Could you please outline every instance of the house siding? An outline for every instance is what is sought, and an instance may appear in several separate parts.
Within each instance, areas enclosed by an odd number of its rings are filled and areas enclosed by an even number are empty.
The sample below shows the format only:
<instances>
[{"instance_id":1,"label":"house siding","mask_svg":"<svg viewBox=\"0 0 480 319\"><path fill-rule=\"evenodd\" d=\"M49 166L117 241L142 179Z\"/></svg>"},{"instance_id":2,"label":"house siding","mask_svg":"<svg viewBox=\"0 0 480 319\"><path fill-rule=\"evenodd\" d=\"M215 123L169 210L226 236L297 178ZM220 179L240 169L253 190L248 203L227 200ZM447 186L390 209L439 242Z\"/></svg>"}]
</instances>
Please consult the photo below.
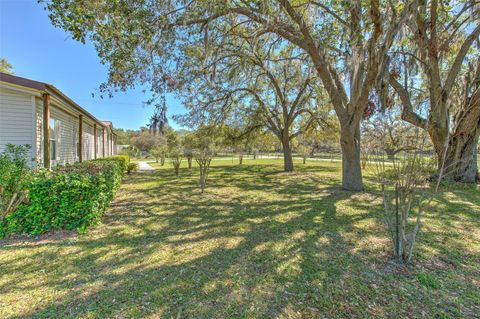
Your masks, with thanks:
<instances>
[{"instance_id":1,"label":"house siding","mask_svg":"<svg viewBox=\"0 0 480 319\"><path fill-rule=\"evenodd\" d=\"M50 118L60 121L59 137L57 141L57 158L52 160L51 165L64 165L73 163L78 160L77 148L78 138L78 127L79 125L77 117L71 114L66 112L57 105L51 102L50 107ZM37 136L36 141L37 149L36 156L40 166L43 166L43 102L41 98L36 98L36 118L37 126L36 124Z\"/></svg>"},{"instance_id":2,"label":"house siding","mask_svg":"<svg viewBox=\"0 0 480 319\"><path fill-rule=\"evenodd\" d=\"M79 115L83 115L82 150L82 160L90 160L95 158L95 139L97 143L97 151L96 158L111 155L111 128L110 124L101 123L86 112L83 112L79 106L73 105L63 96L41 90L41 88L21 88L17 85L7 86L3 80L0 89L0 152L5 149L5 145L10 143L18 145L31 145L31 152L32 166L44 167L44 107L43 94L50 94L50 118L56 120L54 132L56 139L56 156L51 161L51 166L68 164L79 160L78 148L79 138ZM97 131L97 138L94 137L94 123L96 123Z\"/></svg>"},{"instance_id":3,"label":"house siding","mask_svg":"<svg viewBox=\"0 0 480 319\"><path fill-rule=\"evenodd\" d=\"M36 127L35 125L36 135L35 142L36 148L35 146L36 151L35 154L36 162L38 167L43 167L43 142L42 144L43 136L43 102L39 97L35 98L35 119Z\"/></svg>"},{"instance_id":4,"label":"house siding","mask_svg":"<svg viewBox=\"0 0 480 319\"><path fill-rule=\"evenodd\" d=\"M112 135L111 134L107 129L105 145L106 149L106 156L112 156L111 143L111 139Z\"/></svg>"},{"instance_id":5,"label":"house siding","mask_svg":"<svg viewBox=\"0 0 480 319\"><path fill-rule=\"evenodd\" d=\"M90 160L94 158L93 156L94 152L94 135L93 125L89 124L88 122L84 121L83 124L83 135L82 133L83 141L83 145L82 154L83 160Z\"/></svg>"},{"instance_id":6,"label":"house siding","mask_svg":"<svg viewBox=\"0 0 480 319\"><path fill-rule=\"evenodd\" d=\"M74 116L67 113L55 107L51 107L51 118L53 118L60 121L60 135L58 140L57 153L57 158L51 160L54 160L53 164L64 165L73 163L75 160L75 154L76 142L78 138L74 134L75 129L78 125L78 120Z\"/></svg>"},{"instance_id":7,"label":"house siding","mask_svg":"<svg viewBox=\"0 0 480 319\"><path fill-rule=\"evenodd\" d=\"M6 144L25 145L27 144L31 146L30 155L32 159L35 157L34 136L35 132L31 125L34 121L34 116L32 106L32 94L21 93L3 88L0 88L0 152L5 149Z\"/></svg>"},{"instance_id":8,"label":"house siding","mask_svg":"<svg viewBox=\"0 0 480 319\"><path fill-rule=\"evenodd\" d=\"M102 133L103 131L101 126L100 128L97 124L97 158L101 158L103 153L102 154L103 149L102 140Z\"/></svg>"}]
</instances>

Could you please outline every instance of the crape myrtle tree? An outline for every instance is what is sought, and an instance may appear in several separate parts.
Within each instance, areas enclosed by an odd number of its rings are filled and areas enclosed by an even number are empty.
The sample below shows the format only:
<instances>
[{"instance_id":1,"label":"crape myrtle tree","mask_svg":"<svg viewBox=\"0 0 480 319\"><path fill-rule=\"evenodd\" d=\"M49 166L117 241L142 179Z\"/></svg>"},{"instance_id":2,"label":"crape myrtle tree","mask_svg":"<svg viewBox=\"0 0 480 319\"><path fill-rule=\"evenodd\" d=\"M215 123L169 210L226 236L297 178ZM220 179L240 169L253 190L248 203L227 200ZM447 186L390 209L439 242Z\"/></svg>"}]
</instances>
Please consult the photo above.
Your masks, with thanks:
<instances>
[{"instance_id":1,"label":"crape myrtle tree","mask_svg":"<svg viewBox=\"0 0 480 319\"><path fill-rule=\"evenodd\" d=\"M199 126L192 135L192 145L194 146L193 151L194 156L199 168L199 184L202 194L203 194L207 184L208 176L211 162L216 153L218 148L226 145L225 142L225 126L223 125L218 126L213 123L205 124Z\"/></svg>"},{"instance_id":2,"label":"crape myrtle tree","mask_svg":"<svg viewBox=\"0 0 480 319\"><path fill-rule=\"evenodd\" d=\"M150 150L150 154L154 157L157 163L161 162L160 163L162 167L163 166L165 162L165 156L166 156L168 152L168 149L167 145L163 145L161 146L155 147Z\"/></svg>"},{"instance_id":3,"label":"crape myrtle tree","mask_svg":"<svg viewBox=\"0 0 480 319\"><path fill-rule=\"evenodd\" d=\"M253 156L254 161L262 152L267 152L275 150L273 146L278 139L270 130L263 125L259 125L258 127L247 132L243 137L245 143L245 147L248 154Z\"/></svg>"},{"instance_id":4,"label":"crape myrtle tree","mask_svg":"<svg viewBox=\"0 0 480 319\"><path fill-rule=\"evenodd\" d=\"M303 164L306 164L306 160L311 153L311 148L308 144L302 143L301 139L296 147L296 150L298 154L302 159L303 160Z\"/></svg>"},{"instance_id":5,"label":"crape myrtle tree","mask_svg":"<svg viewBox=\"0 0 480 319\"><path fill-rule=\"evenodd\" d=\"M174 169L176 177L180 176L179 175L179 171L182 160L184 155L183 150L182 139L180 134L172 129L169 129L165 134L166 139L167 143L167 148L168 152L167 154Z\"/></svg>"},{"instance_id":6,"label":"crape myrtle tree","mask_svg":"<svg viewBox=\"0 0 480 319\"><path fill-rule=\"evenodd\" d=\"M391 63L388 81L398 94L402 102L402 119L428 132L438 159L438 170L445 168L445 178L463 182L475 182L477 171L476 148L480 132L480 53L479 49L480 23L480 6L478 1L444 1L433 0L425 2L414 11L413 17L404 28L404 40L396 44L391 51Z\"/></svg>"},{"instance_id":7,"label":"crape myrtle tree","mask_svg":"<svg viewBox=\"0 0 480 319\"><path fill-rule=\"evenodd\" d=\"M339 129L339 124L337 118L329 112L323 116L323 121L316 123L307 130L300 136L302 143L306 145L310 148L311 152L310 156L314 156L316 151L317 152L339 153L339 142L340 138Z\"/></svg>"},{"instance_id":8,"label":"crape myrtle tree","mask_svg":"<svg viewBox=\"0 0 480 319\"><path fill-rule=\"evenodd\" d=\"M258 145L258 138L261 131L262 125L255 125L251 122L245 122L237 120L233 120L229 125L224 124L222 132L223 136L223 145L237 153L240 165L243 164L244 155L253 153L255 158L256 154Z\"/></svg>"},{"instance_id":9,"label":"crape myrtle tree","mask_svg":"<svg viewBox=\"0 0 480 319\"><path fill-rule=\"evenodd\" d=\"M397 154L403 151L409 151L415 149L417 146L415 142L418 134L415 131L414 126L402 120L400 113L397 108L388 108L390 109L380 110L362 123L362 129L361 131L363 140L368 144L367 148L371 151L379 151L384 152L387 156L388 160L393 160Z\"/></svg>"},{"instance_id":10,"label":"crape myrtle tree","mask_svg":"<svg viewBox=\"0 0 480 319\"><path fill-rule=\"evenodd\" d=\"M177 176L178 178L179 174L179 171L182 160L183 155L182 151L180 147L173 147L169 152L170 161L174 169L176 177Z\"/></svg>"},{"instance_id":11,"label":"crape myrtle tree","mask_svg":"<svg viewBox=\"0 0 480 319\"><path fill-rule=\"evenodd\" d=\"M92 40L102 61L109 66L109 79L102 88L106 90L123 90L140 83L150 83L153 92L164 83L166 75L174 74L174 70L189 58L183 53L191 48L197 48L211 38L235 38L237 28L256 38L275 36L287 41L292 45L306 53L330 98L340 123L343 170L342 183L346 190L363 190L360 162L360 122L378 78L385 70L387 54L398 31L404 24L420 0L390 1L373 0L333 1L246 0L228 1L222 0L120 1L95 1L53 0L46 4L53 24L70 32L74 38L83 42L88 37ZM212 48L204 51L205 55L217 52Z\"/></svg>"},{"instance_id":12,"label":"crape myrtle tree","mask_svg":"<svg viewBox=\"0 0 480 319\"><path fill-rule=\"evenodd\" d=\"M187 160L188 168L191 169L192 167L192 163L194 156L194 151L195 147L196 139L195 135L193 133L189 132L190 133L186 133L183 137L183 153Z\"/></svg>"}]
</instances>

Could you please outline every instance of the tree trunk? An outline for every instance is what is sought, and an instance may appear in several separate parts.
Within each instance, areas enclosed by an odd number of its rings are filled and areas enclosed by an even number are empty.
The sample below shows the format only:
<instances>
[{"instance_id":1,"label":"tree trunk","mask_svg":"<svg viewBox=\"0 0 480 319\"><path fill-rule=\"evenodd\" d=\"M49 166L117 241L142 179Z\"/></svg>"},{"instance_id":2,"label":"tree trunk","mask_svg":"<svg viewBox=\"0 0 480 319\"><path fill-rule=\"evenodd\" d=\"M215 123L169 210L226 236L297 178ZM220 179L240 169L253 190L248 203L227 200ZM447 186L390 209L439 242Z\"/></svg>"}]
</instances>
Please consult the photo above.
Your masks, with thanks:
<instances>
[{"instance_id":1,"label":"tree trunk","mask_svg":"<svg viewBox=\"0 0 480 319\"><path fill-rule=\"evenodd\" d=\"M342 185L343 189L351 191L362 191L363 187L361 166L360 153L360 135L359 124L356 130L349 126L342 128L340 140L342 152Z\"/></svg>"},{"instance_id":2,"label":"tree trunk","mask_svg":"<svg viewBox=\"0 0 480 319\"><path fill-rule=\"evenodd\" d=\"M287 139L283 139L282 142L284 158L284 171L287 172L292 172L294 169L293 161L292 156L292 152L290 144L290 142L287 137Z\"/></svg>"},{"instance_id":3,"label":"tree trunk","mask_svg":"<svg viewBox=\"0 0 480 319\"><path fill-rule=\"evenodd\" d=\"M447 144L448 134L448 127L444 128L440 128L435 126L431 126L428 128L428 132L434 148L435 152L437 156L438 170L442 169L442 165L445 153L445 148Z\"/></svg>"},{"instance_id":4,"label":"tree trunk","mask_svg":"<svg viewBox=\"0 0 480 319\"><path fill-rule=\"evenodd\" d=\"M303 164L306 164L306 157L303 157Z\"/></svg>"},{"instance_id":5,"label":"tree trunk","mask_svg":"<svg viewBox=\"0 0 480 319\"><path fill-rule=\"evenodd\" d=\"M202 171L203 169L204 168L200 168L201 172L200 178L200 182L201 194L205 193L204 192L205 187L206 183L206 178L205 173Z\"/></svg>"},{"instance_id":6,"label":"tree trunk","mask_svg":"<svg viewBox=\"0 0 480 319\"><path fill-rule=\"evenodd\" d=\"M387 154L387 159L393 161L395 158L395 154L396 154L395 150L391 149L385 149L385 153Z\"/></svg>"},{"instance_id":7,"label":"tree trunk","mask_svg":"<svg viewBox=\"0 0 480 319\"><path fill-rule=\"evenodd\" d=\"M188 167L190 170L192 167L192 157L187 157Z\"/></svg>"},{"instance_id":8,"label":"tree trunk","mask_svg":"<svg viewBox=\"0 0 480 319\"><path fill-rule=\"evenodd\" d=\"M451 137L445 160L444 169L444 174L445 178L453 181L467 183L475 183L477 180L477 145L480 133L480 120L477 129L472 132L457 132L452 138Z\"/></svg>"},{"instance_id":9,"label":"tree trunk","mask_svg":"<svg viewBox=\"0 0 480 319\"><path fill-rule=\"evenodd\" d=\"M445 146L446 142L445 140L441 154L437 153L439 160L439 169L443 166L445 178L453 181L467 183L475 183L477 179L477 145L480 134L480 88L477 88L476 92L460 110L455 114L454 119L453 132L448 141L448 147L445 152ZM434 144L436 150L442 146ZM443 164L444 155L445 159Z\"/></svg>"}]
</instances>

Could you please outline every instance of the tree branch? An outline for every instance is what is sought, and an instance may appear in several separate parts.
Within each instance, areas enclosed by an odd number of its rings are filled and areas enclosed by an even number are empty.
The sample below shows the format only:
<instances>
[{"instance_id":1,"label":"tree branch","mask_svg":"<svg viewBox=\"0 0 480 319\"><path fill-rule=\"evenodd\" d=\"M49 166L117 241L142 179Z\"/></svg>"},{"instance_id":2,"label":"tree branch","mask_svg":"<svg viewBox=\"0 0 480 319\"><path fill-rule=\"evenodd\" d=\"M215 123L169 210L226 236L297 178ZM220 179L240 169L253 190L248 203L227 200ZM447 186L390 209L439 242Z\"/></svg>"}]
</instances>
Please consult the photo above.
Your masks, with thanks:
<instances>
[{"instance_id":1,"label":"tree branch","mask_svg":"<svg viewBox=\"0 0 480 319\"><path fill-rule=\"evenodd\" d=\"M392 86L399 96L402 103L402 111L401 118L406 121L414 125L423 129L427 129L428 121L417 114L413 111L413 107L410 100L409 95L405 88L396 80L392 74L389 77L389 84Z\"/></svg>"}]
</instances>

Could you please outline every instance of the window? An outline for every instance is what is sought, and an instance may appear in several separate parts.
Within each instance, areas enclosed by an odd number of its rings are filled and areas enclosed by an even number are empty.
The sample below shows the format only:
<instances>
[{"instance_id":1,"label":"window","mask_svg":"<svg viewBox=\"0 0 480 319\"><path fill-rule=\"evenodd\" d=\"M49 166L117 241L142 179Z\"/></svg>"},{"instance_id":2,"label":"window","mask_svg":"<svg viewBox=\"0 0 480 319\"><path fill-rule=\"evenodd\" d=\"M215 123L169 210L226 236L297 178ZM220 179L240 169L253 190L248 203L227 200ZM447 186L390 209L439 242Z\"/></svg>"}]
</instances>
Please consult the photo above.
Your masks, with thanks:
<instances>
[{"instance_id":1,"label":"window","mask_svg":"<svg viewBox=\"0 0 480 319\"><path fill-rule=\"evenodd\" d=\"M57 151L56 132L55 128L56 122L56 120L52 118L51 117L49 124L49 132L50 156L50 160L56 160Z\"/></svg>"},{"instance_id":2,"label":"window","mask_svg":"<svg viewBox=\"0 0 480 319\"><path fill-rule=\"evenodd\" d=\"M50 160L55 161L60 159L59 156L59 152L60 130L60 121L56 119L52 118L50 118L49 127L49 134L50 156Z\"/></svg>"},{"instance_id":3,"label":"window","mask_svg":"<svg viewBox=\"0 0 480 319\"><path fill-rule=\"evenodd\" d=\"M97 151L96 155L98 158L101 153L101 151L100 147L101 147L100 135L97 129L96 143L97 147L96 145L96 151Z\"/></svg>"},{"instance_id":4,"label":"window","mask_svg":"<svg viewBox=\"0 0 480 319\"><path fill-rule=\"evenodd\" d=\"M91 147L89 134L88 133L84 131L83 137L82 140L82 154L83 160L87 160L91 159L91 151L90 147Z\"/></svg>"},{"instance_id":5,"label":"window","mask_svg":"<svg viewBox=\"0 0 480 319\"><path fill-rule=\"evenodd\" d=\"M79 147L77 139L78 135L78 130L74 127L73 131L72 140L72 145L73 157L74 161L76 161L78 157L78 149Z\"/></svg>"}]
</instances>

